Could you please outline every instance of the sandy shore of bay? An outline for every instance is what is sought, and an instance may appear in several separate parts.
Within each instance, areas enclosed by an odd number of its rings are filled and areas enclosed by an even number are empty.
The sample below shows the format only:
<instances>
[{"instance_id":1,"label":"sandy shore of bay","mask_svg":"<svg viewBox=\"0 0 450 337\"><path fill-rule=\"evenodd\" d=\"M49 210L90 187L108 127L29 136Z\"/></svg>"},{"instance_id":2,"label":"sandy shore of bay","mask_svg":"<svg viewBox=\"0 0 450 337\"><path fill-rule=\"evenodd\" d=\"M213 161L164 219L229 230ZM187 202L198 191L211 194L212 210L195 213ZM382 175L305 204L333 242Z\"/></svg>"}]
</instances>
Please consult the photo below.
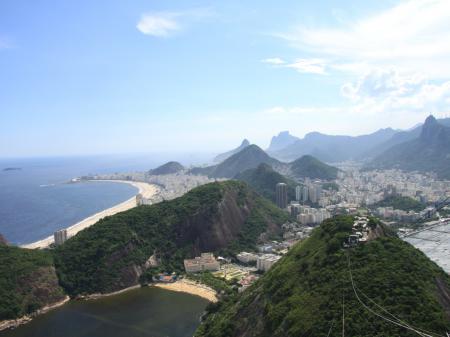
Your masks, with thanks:
<instances>
[{"instance_id":1,"label":"sandy shore of bay","mask_svg":"<svg viewBox=\"0 0 450 337\"><path fill-rule=\"evenodd\" d=\"M218 300L217 296L217 292L211 288L203 284L193 281L185 279L177 281L173 283L155 283L153 286L164 289L177 292L183 292L187 293L204 298L211 302L217 302Z\"/></svg>"},{"instance_id":2,"label":"sandy shore of bay","mask_svg":"<svg viewBox=\"0 0 450 337\"><path fill-rule=\"evenodd\" d=\"M68 237L74 236L76 234L80 231L91 226L104 217L113 215L130 209L136 206L136 196L133 197L119 204L105 210L99 212L67 228L67 233ZM150 198L157 194L159 190L159 187L155 185L142 182L138 182L121 180L95 180L98 181L103 181L119 183L125 183L130 184L138 188L138 192L135 194L141 194L145 198ZM31 249L42 248L46 248L55 241L53 235L41 240L28 244L23 245L20 247Z\"/></svg>"}]
</instances>

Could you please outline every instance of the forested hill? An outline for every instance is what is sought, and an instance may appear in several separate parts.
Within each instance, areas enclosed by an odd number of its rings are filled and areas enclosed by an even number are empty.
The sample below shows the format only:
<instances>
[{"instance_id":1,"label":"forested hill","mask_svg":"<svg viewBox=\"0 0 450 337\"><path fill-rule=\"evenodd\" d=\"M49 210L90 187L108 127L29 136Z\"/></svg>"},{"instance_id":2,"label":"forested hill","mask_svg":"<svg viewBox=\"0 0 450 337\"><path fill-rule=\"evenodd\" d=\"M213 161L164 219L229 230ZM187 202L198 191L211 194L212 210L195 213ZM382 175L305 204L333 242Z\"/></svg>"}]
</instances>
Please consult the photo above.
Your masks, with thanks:
<instances>
[{"instance_id":1,"label":"forested hill","mask_svg":"<svg viewBox=\"0 0 450 337\"><path fill-rule=\"evenodd\" d=\"M235 181L208 184L198 187L179 198L149 206L141 206L103 219L95 225L83 231L55 250L55 262L61 284L71 296L101 292L110 292L134 285L156 270L149 267L150 261L159 261L157 270L170 272L182 270L183 259L208 251L225 253L254 248L260 234L266 232L276 234L280 231L280 225L288 220L288 215L267 200L258 195L244 183Z\"/></svg>"},{"instance_id":2,"label":"forested hill","mask_svg":"<svg viewBox=\"0 0 450 337\"><path fill-rule=\"evenodd\" d=\"M372 235L373 240L356 248L344 249L342 243L351 231L353 218L342 216L325 221L306 241L298 244L267 273L237 298L211 307L206 319L197 330L196 336L211 337L239 337L324 336L341 336L343 327L347 336L369 337L376 336L418 336L408 329L418 329L431 331L433 336L445 336L446 331L450 331L450 278L446 273L417 249L395 237L385 235L386 230L378 224ZM387 320L396 321L396 325ZM398 325L410 326L405 328Z\"/></svg>"},{"instance_id":3,"label":"forested hill","mask_svg":"<svg viewBox=\"0 0 450 337\"><path fill-rule=\"evenodd\" d=\"M294 181L288 178L273 170L272 167L266 164L261 164L256 168L247 170L235 176L235 179L240 180L245 182L249 185L257 192L266 198L275 202L276 200L276 195L275 191L277 183L285 183L287 186L288 200L295 200L295 187L299 184Z\"/></svg>"},{"instance_id":4,"label":"forested hill","mask_svg":"<svg viewBox=\"0 0 450 337\"><path fill-rule=\"evenodd\" d=\"M8 319L12 319L29 314L47 305L53 304L65 298L64 290L58 285L58 280L53 263L53 259L50 251L30 250L12 246L0 245L0 321Z\"/></svg>"},{"instance_id":5,"label":"forested hill","mask_svg":"<svg viewBox=\"0 0 450 337\"><path fill-rule=\"evenodd\" d=\"M304 178L306 177L314 179L331 180L336 179L339 171L336 167L328 165L310 155L305 155L296 160L290 164L290 170L293 176L300 178Z\"/></svg>"},{"instance_id":6,"label":"forested hill","mask_svg":"<svg viewBox=\"0 0 450 337\"><path fill-rule=\"evenodd\" d=\"M392 207L396 209L407 211L414 211L419 212L426 208L426 204L420 202L410 197L402 196L388 196L388 197L372 205L373 208L380 207Z\"/></svg>"},{"instance_id":7,"label":"forested hill","mask_svg":"<svg viewBox=\"0 0 450 337\"><path fill-rule=\"evenodd\" d=\"M179 162L171 161L151 170L149 170L149 174L152 175L159 175L174 174L184 170L184 168Z\"/></svg>"}]
</instances>

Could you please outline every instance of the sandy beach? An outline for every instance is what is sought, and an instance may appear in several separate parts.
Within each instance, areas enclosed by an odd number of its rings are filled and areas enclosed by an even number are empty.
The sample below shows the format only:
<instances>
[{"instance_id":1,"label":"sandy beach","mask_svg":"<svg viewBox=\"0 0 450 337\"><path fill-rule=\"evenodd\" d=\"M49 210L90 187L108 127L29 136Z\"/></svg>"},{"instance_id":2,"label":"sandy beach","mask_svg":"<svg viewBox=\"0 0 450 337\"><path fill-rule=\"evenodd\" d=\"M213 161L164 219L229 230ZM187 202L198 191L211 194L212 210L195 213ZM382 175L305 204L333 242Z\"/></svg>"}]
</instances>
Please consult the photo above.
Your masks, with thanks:
<instances>
[{"instance_id":1,"label":"sandy beach","mask_svg":"<svg viewBox=\"0 0 450 337\"><path fill-rule=\"evenodd\" d=\"M190 280L183 279L177 281L173 283L155 283L153 286L172 291L188 293L194 295L204 298L211 302L217 302L218 300L217 296L217 292L211 288L203 284L197 283Z\"/></svg>"},{"instance_id":2,"label":"sandy beach","mask_svg":"<svg viewBox=\"0 0 450 337\"><path fill-rule=\"evenodd\" d=\"M104 217L113 215L130 209L136 206L136 198L135 196L119 204L105 210L99 212L67 228L67 233L68 237L74 236L76 234L80 231L94 224ZM121 180L95 180L98 181L104 181L130 184L138 188L137 194L141 194L145 198L150 198L158 192L159 188L155 185L142 182L138 182ZM45 248L54 242L54 238L53 235L41 240L28 244L23 245L20 247L30 249Z\"/></svg>"}]
</instances>

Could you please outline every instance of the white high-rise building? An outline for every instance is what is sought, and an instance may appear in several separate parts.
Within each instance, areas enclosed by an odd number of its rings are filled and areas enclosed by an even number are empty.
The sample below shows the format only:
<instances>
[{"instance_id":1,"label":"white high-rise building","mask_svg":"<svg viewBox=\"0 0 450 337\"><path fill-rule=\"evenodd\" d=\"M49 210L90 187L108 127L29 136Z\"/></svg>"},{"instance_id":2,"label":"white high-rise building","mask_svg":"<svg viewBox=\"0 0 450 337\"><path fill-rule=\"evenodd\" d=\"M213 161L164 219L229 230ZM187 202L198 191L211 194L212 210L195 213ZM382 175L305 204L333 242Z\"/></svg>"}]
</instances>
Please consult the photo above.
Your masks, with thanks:
<instances>
[{"instance_id":1,"label":"white high-rise building","mask_svg":"<svg viewBox=\"0 0 450 337\"><path fill-rule=\"evenodd\" d=\"M54 241L55 245L60 245L64 243L67 239L67 230L65 229L64 229L54 232Z\"/></svg>"},{"instance_id":2,"label":"white high-rise building","mask_svg":"<svg viewBox=\"0 0 450 337\"><path fill-rule=\"evenodd\" d=\"M302 196L302 190L301 186L297 185L295 189L296 201L300 201Z\"/></svg>"}]
</instances>

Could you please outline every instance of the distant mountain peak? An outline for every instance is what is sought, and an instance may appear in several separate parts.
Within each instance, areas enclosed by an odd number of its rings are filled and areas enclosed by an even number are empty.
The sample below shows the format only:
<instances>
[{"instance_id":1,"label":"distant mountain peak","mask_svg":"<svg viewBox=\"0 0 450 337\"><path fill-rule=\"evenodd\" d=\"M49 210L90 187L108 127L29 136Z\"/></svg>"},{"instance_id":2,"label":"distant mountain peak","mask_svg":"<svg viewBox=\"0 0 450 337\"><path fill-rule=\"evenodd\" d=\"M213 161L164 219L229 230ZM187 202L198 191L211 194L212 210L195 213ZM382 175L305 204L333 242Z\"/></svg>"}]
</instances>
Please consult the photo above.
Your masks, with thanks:
<instances>
[{"instance_id":1,"label":"distant mountain peak","mask_svg":"<svg viewBox=\"0 0 450 337\"><path fill-rule=\"evenodd\" d=\"M244 139L241 144L240 146L241 148L246 147L250 145L250 143L248 139Z\"/></svg>"},{"instance_id":2,"label":"distant mountain peak","mask_svg":"<svg viewBox=\"0 0 450 337\"><path fill-rule=\"evenodd\" d=\"M239 152L250 145L251 144L248 139L243 139L243 140L239 146L238 147L224 153L222 153L216 156L213 160L214 162L218 163L222 162L233 155Z\"/></svg>"},{"instance_id":3,"label":"distant mountain peak","mask_svg":"<svg viewBox=\"0 0 450 337\"><path fill-rule=\"evenodd\" d=\"M426 119L422 128L421 134L420 137L422 140L432 140L436 138L440 132L445 127L439 123L433 115L429 115Z\"/></svg>"},{"instance_id":4,"label":"distant mountain peak","mask_svg":"<svg viewBox=\"0 0 450 337\"><path fill-rule=\"evenodd\" d=\"M300 139L296 137L291 135L289 131L285 130L286 131L281 131L277 136L273 136L269 147L267 150L270 152L271 151L273 152L278 151L296 142L296 141Z\"/></svg>"}]
</instances>

